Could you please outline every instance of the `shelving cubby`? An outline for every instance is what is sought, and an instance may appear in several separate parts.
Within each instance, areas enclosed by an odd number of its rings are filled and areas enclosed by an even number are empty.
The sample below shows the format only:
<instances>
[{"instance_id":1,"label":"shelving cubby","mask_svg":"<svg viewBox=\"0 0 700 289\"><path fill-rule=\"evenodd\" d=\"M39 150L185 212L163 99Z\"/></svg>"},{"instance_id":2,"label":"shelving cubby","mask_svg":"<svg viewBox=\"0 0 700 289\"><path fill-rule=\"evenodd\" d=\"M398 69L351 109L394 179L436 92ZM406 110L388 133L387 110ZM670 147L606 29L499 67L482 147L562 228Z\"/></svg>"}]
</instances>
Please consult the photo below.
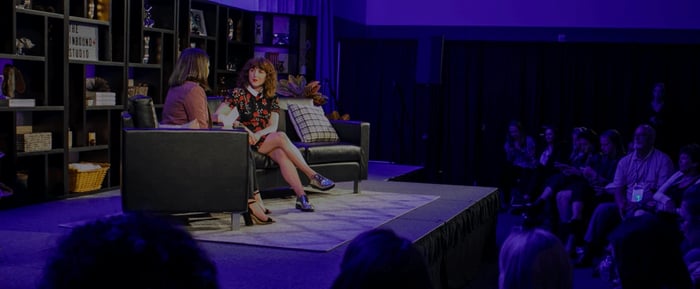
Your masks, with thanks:
<instances>
[{"instance_id":1,"label":"shelving cubby","mask_svg":"<svg viewBox=\"0 0 700 289\"><path fill-rule=\"evenodd\" d=\"M129 42L128 49L128 79L133 80L134 85L148 85L148 96L152 97L157 104L162 104L167 90L167 79L172 72L176 49L175 31L176 13L177 7L175 2L171 0L146 0L142 1L133 1L129 2L128 37Z\"/></svg>"}]
</instances>

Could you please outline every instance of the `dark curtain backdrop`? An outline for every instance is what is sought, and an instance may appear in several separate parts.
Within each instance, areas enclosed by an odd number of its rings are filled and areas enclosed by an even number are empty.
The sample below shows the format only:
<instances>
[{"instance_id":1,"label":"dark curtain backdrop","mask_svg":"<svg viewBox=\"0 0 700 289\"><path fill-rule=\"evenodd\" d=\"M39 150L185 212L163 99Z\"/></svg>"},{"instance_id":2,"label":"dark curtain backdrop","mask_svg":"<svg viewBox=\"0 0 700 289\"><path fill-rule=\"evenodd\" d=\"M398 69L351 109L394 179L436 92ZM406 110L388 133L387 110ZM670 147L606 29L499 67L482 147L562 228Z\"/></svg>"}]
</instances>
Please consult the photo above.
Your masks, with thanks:
<instances>
[{"instance_id":1,"label":"dark curtain backdrop","mask_svg":"<svg viewBox=\"0 0 700 289\"><path fill-rule=\"evenodd\" d=\"M438 84L418 84L415 80L416 44L411 40L348 40L342 42L341 59L340 106L357 119L372 122L370 159L425 166L425 181L454 184L497 186L503 159L503 143L509 120L521 120L531 135L536 137L542 124L550 124L560 128L561 136L567 138L572 127L587 126L599 132L610 128L619 129L626 141L630 140L634 127L646 119L654 82L666 83L668 103L680 121L675 128L682 137L681 143L699 142L700 90L700 46L677 44L507 42L445 41L442 68L442 81Z\"/></svg>"}]
</instances>

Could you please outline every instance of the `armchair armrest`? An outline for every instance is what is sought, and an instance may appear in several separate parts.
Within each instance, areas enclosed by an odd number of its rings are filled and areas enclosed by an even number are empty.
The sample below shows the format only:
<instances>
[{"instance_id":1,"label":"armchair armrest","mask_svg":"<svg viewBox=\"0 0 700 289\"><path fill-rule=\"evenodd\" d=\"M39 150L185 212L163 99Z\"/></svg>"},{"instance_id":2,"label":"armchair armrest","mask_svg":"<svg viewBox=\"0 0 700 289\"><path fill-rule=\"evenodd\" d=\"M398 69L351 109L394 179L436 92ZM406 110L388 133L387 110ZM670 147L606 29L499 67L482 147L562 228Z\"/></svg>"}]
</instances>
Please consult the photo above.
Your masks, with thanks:
<instances>
[{"instance_id":1,"label":"armchair armrest","mask_svg":"<svg viewBox=\"0 0 700 289\"><path fill-rule=\"evenodd\" d=\"M330 122L335 129L339 137L341 142L349 143L360 146L362 154L361 171L361 179L367 179L368 173L369 146L370 132L370 122L353 121L331 120Z\"/></svg>"}]
</instances>

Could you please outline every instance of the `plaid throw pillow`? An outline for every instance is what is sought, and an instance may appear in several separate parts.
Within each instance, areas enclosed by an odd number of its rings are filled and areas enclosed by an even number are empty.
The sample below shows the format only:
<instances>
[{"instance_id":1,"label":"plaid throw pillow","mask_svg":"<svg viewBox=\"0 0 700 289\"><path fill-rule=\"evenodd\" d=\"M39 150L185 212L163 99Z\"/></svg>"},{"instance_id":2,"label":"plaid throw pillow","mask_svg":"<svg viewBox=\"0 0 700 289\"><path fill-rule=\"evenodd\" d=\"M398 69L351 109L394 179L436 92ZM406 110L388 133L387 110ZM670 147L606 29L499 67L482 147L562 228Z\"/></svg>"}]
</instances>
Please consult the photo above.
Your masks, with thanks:
<instances>
[{"instance_id":1,"label":"plaid throw pillow","mask_svg":"<svg viewBox=\"0 0 700 289\"><path fill-rule=\"evenodd\" d=\"M302 141L307 143L316 142L338 142L339 140L337 133L325 116L322 108L314 106L292 104L288 104L288 111L290 119L297 133Z\"/></svg>"}]
</instances>

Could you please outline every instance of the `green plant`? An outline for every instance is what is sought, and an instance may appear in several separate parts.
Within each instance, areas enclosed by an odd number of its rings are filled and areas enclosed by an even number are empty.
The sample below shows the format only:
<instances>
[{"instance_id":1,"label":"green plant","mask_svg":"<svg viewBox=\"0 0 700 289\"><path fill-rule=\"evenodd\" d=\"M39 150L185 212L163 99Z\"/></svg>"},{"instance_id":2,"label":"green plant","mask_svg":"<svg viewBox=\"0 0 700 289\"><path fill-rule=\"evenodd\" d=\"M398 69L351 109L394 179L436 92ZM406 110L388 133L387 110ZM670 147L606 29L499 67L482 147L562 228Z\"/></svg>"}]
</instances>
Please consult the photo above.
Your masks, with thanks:
<instances>
[{"instance_id":1,"label":"green plant","mask_svg":"<svg viewBox=\"0 0 700 289\"><path fill-rule=\"evenodd\" d=\"M317 106L327 103L328 97L324 96L320 91L321 86L319 81L312 81L307 83L306 78L302 75L295 76L290 74L287 79L281 79L278 83L277 93L282 96L297 98L309 98L313 99L313 104Z\"/></svg>"}]
</instances>

